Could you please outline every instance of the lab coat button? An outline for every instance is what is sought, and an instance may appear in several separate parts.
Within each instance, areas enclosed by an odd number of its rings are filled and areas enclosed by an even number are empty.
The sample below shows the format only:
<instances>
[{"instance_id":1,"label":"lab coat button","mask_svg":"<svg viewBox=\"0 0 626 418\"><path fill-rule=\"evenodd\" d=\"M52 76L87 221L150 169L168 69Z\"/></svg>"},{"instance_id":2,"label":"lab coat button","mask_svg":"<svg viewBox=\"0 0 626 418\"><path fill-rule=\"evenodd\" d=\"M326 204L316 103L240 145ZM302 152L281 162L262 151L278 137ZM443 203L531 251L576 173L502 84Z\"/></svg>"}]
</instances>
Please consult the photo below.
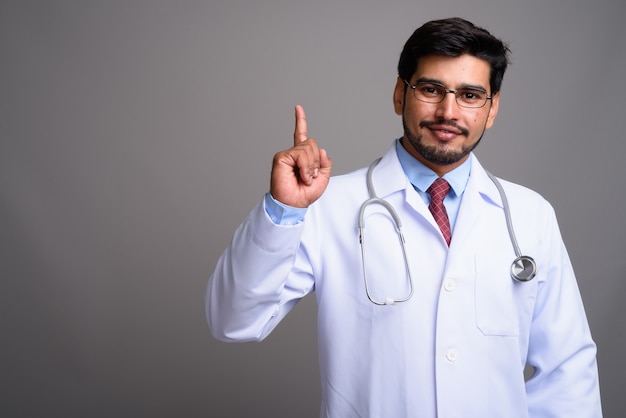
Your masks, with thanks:
<instances>
[{"instance_id":1,"label":"lab coat button","mask_svg":"<svg viewBox=\"0 0 626 418\"><path fill-rule=\"evenodd\" d=\"M457 353L455 350L451 349L449 349L446 353L446 357L448 361L453 362L455 362L457 359Z\"/></svg>"},{"instance_id":2,"label":"lab coat button","mask_svg":"<svg viewBox=\"0 0 626 418\"><path fill-rule=\"evenodd\" d=\"M444 289L449 292L450 292L456 289L456 284L454 280L448 279L444 281Z\"/></svg>"}]
</instances>

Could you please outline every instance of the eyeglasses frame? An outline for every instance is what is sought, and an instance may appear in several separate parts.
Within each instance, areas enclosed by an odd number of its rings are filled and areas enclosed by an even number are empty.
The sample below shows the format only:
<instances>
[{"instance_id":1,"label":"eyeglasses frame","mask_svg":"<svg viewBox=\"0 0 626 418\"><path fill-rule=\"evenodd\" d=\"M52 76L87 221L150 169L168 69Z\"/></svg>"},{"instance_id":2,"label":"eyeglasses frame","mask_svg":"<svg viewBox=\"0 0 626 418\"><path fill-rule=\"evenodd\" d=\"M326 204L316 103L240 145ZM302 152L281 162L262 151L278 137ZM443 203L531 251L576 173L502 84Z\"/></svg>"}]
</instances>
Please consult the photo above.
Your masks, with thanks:
<instances>
[{"instance_id":1,"label":"eyeglasses frame","mask_svg":"<svg viewBox=\"0 0 626 418\"><path fill-rule=\"evenodd\" d=\"M419 81L414 85L409 82L405 79L403 79L406 87L410 87L413 91L413 95L415 99L424 103L437 104L441 103L445 98L446 94L451 93L454 95L457 105L464 108L473 109L479 109L484 107L488 100L492 100L494 95L486 96L484 103L480 106L468 106L459 102L457 94L459 90L466 90L464 89L449 89L442 85L426 81ZM431 84L436 86L442 88L443 92L439 101L426 101L417 97L416 92L417 86L421 84Z\"/></svg>"}]
</instances>

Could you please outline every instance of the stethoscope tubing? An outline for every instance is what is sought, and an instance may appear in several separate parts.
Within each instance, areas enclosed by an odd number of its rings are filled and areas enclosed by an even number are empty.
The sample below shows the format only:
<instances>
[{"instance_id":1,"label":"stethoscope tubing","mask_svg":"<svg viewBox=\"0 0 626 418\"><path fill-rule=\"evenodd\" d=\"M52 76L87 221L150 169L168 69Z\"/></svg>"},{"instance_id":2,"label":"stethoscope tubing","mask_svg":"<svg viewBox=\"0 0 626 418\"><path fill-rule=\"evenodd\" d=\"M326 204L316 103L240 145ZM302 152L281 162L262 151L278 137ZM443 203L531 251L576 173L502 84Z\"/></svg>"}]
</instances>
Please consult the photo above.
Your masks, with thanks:
<instances>
[{"instance_id":1,"label":"stethoscope tubing","mask_svg":"<svg viewBox=\"0 0 626 418\"><path fill-rule=\"evenodd\" d=\"M362 260L363 274L367 296L370 301L377 305L391 305L409 300L413 295L414 287L406 250L405 240L402 230L402 222L396 211L389 202L377 196L373 184L373 171L382 158L378 158L372 162L367 171L366 177L367 187L370 198L363 202L359 209L358 226ZM365 251L365 211L367 207L376 204L382 206L393 218L395 227L402 249L409 286L409 291L406 296L399 298L386 297L384 301L377 300L371 294L368 284ZM501 197L507 228L516 257L511 266L510 273L512 278L518 282L527 282L533 279L537 272L537 267L533 257L522 255L512 223L510 208L506 194L499 180L490 173L486 172L496 187Z\"/></svg>"}]
</instances>

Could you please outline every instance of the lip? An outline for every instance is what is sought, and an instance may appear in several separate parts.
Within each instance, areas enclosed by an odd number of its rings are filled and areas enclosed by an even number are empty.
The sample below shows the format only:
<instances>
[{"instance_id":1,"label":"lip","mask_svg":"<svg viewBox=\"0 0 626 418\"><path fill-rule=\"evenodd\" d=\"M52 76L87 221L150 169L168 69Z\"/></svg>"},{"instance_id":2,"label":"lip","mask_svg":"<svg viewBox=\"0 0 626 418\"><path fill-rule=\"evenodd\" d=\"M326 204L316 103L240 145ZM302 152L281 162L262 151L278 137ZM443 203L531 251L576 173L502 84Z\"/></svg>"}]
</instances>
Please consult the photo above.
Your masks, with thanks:
<instances>
[{"instance_id":1,"label":"lip","mask_svg":"<svg viewBox=\"0 0 626 418\"><path fill-rule=\"evenodd\" d=\"M427 128L434 134L434 136L441 140L451 140L462 134L462 133L459 129L452 127L448 125L432 125Z\"/></svg>"}]
</instances>

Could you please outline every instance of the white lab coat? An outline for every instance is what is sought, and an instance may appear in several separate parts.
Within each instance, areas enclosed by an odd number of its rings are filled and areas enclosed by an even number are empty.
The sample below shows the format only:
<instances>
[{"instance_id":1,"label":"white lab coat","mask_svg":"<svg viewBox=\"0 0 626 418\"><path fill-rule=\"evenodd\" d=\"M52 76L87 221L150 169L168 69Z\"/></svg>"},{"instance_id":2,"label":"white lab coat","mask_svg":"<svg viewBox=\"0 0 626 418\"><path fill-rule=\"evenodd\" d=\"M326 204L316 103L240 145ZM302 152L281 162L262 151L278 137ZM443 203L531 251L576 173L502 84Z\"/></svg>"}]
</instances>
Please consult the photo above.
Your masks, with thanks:
<instances>
[{"instance_id":1,"label":"white lab coat","mask_svg":"<svg viewBox=\"0 0 626 418\"><path fill-rule=\"evenodd\" d=\"M299 299L315 289L318 306L319 353L322 384L321 417L406 417L531 418L548 417L601 417L595 345L592 340L574 274L560 234L553 209L541 196L523 187L503 181L521 251L535 259L539 269L535 279L524 284L512 281L509 268L515 256L505 221L500 195L475 156L449 249L429 211L404 174L393 145L374 171L373 182L377 194L392 203L402 221L415 293L409 301L392 306L375 306L366 296L357 222L360 204L368 198L364 169L332 179L323 196L309 208L304 221L299 225L277 226L268 217L261 201L237 230L208 283L206 305L209 328L215 337L224 341L259 341L268 335ZM402 252L391 218L376 204L366 210L366 253L368 282L374 297L404 297L408 284ZM525 383L523 373L525 363L536 367L535 376Z\"/></svg>"}]
</instances>

